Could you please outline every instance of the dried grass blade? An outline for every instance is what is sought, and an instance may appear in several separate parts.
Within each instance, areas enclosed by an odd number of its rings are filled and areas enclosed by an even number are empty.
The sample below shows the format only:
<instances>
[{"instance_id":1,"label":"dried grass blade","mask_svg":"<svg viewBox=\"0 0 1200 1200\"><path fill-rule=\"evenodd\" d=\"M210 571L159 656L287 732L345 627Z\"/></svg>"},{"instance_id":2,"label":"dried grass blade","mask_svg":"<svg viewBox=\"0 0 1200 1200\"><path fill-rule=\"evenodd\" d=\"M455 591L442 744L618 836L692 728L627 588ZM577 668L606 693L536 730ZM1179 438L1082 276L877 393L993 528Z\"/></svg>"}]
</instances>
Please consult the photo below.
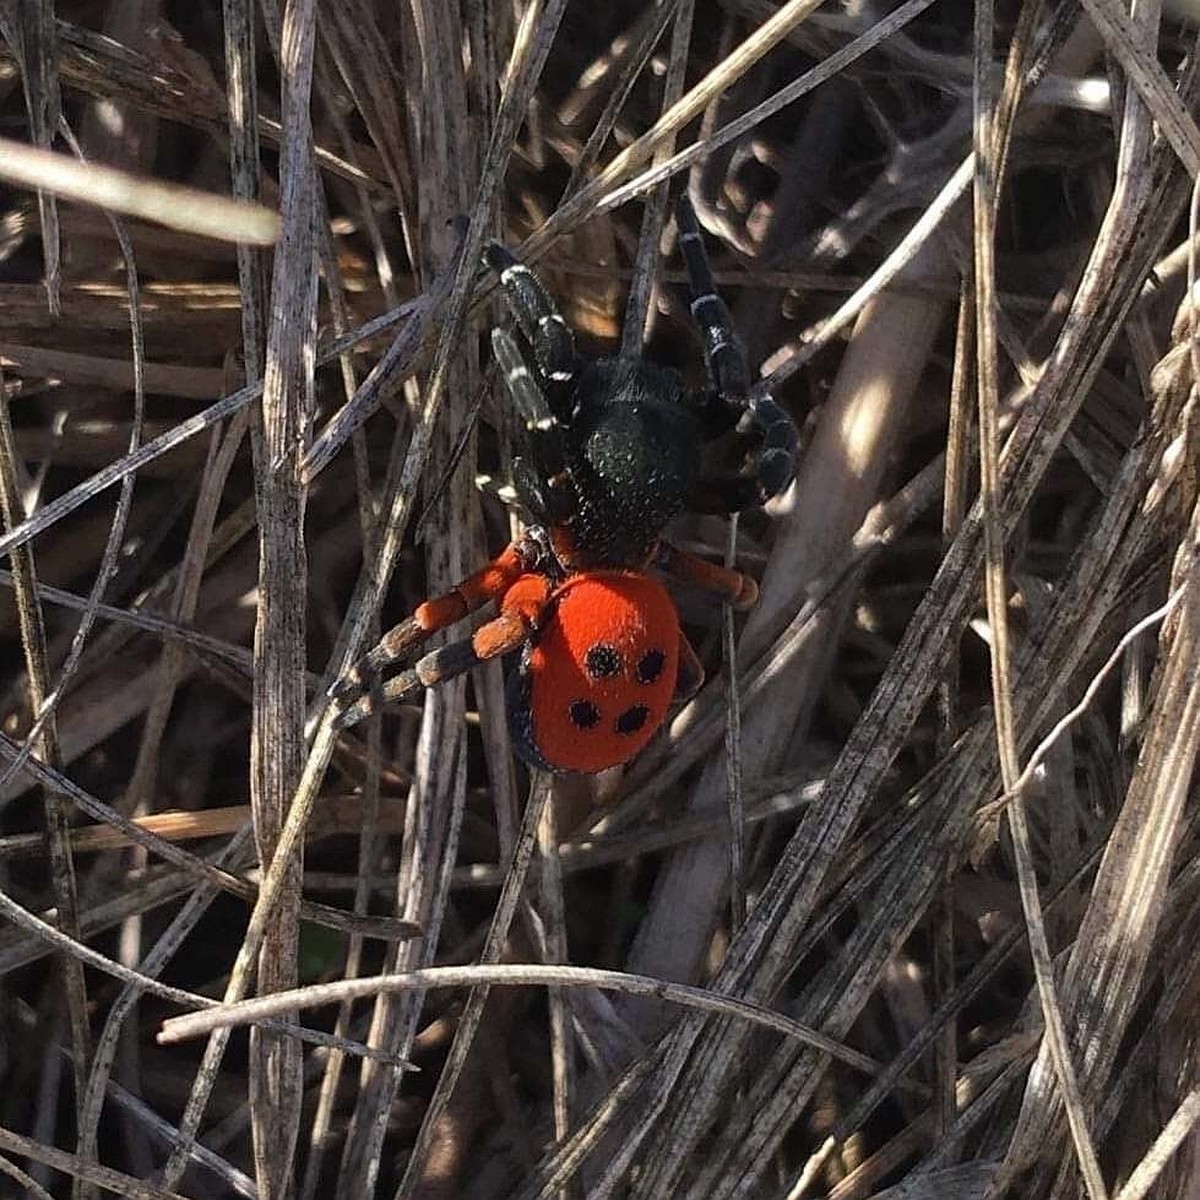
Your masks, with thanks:
<instances>
[{"instance_id":1,"label":"dried grass blade","mask_svg":"<svg viewBox=\"0 0 1200 1200\"><path fill-rule=\"evenodd\" d=\"M84 650L99 613L99 608L109 580L115 575L131 512L135 477L131 474L124 478L94 581L53 691L35 713L35 720L22 753L31 745L36 733L53 715L81 663ZM125 272L128 297L134 400L128 451L135 453L142 441L145 420L146 390L142 312L137 266L128 232L118 218L109 212L108 219L121 252ZM91 1117L86 1108L86 1082L81 1082L76 1093L79 1098L79 1147L81 1154L87 1151L87 1138ZM82 152L73 132L64 120L61 129L65 139L82 162ZM17 755L0 780L0 788L4 787L21 766L23 756ZM91 1066L89 1054L85 1059L73 1058L76 1068Z\"/></svg>"},{"instance_id":2,"label":"dried grass blade","mask_svg":"<svg viewBox=\"0 0 1200 1200\"><path fill-rule=\"evenodd\" d=\"M31 133L35 144L47 153L61 121L61 98L59 80L59 53L53 0L4 0L0 7L0 29L19 63ZM61 247L60 224L56 196L52 191L38 187L38 202L44 260L44 278L50 315L61 316Z\"/></svg>"},{"instance_id":3,"label":"dried grass blade","mask_svg":"<svg viewBox=\"0 0 1200 1200\"><path fill-rule=\"evenodd\" d=\"M1118 0L1081 0L1081 4L1103 36L1106 46L1120 64L1130 82L1137 91L1192 178L1200 177L1200 130L1179 97L1154 53L1154 47Z\"/></svg>"},{"instance_id":4,"label":"dried grass blade","mask_svg":"<svg viewBox=\"0 0 1200 1200\"><path fill-rule=\"evenodd\" d=\"M484 992L491 987L539 986L606 989L655 997L659 1000L743 1020L818 1049L870 1077L881 1070L878 1061L784 1015L763 1006L701 988L616 971L548 964L500 963L485 956L482 962L467 966L446 966L357 980L345 980L298 989L286 995L268 996L217 1007L213 1001L202 1010L164 1021L158 1039L161 1044L173 1044L204 1035L219 1027L239 1027L282 1016L296 1008L314 1007L380 993L471 986ZM526 873L537 831L523 830L517 865ZM511 868L505 884L505 909L509 901L508 892L520 888ZM544 812L545 796L530 798L536 812ZM526 845L524 839L525 831L534 836ZM925 1090L915 1083L912 1088L919 1093Z\"/></svg>"},{"instance_id":5,"label":"dried grass blade","mask_svg":"<svg viewBox=\"0 0 1200 1200\"><path fill-rule=\"evenodd\" d=\"M400 103L392 104L392 81L384 55L357 55L339 44L339 38L378 38L373 13L364 7L339 7L332 14L325 10L322 36L343 75L355 78L357 70L378 71L371 83L363 84L373 97L384 97L381 107L363 115L380 123L374 142L384 141L383 152L398 190L402 228L411 228L406 195L407 170L395 179L397 161L408 165L407 129L399 120ZM373 889L371 879L382 845L380 816L383 769L383 740L381 722L371 722L366 732L366 772L361 794L353 910L364 915L369 911ZM299 1189L300 1200L311 1200L316 1194L328 1157L334 1146L333 1134L345 1071L353 1066L345 1053L333 1052L326 1057L303 1152L304 1172ZM364 430L356 429L351 436L360 529L365 556L371 556L376 539L369 454ZM328 222L319 229L321 259L335 331L341 336L352 324L352 315ZM365 187L354 189L361 220L373 242L383 293L390 307L398 305L394 276L380 223ZM347 940L343 972L348 979L361 975L369 963L365 939L355 934ZM343 394L348 405L358 390L359 373L353 356L347 352L339 357ZM354 146L345 115L335 106L327 106L326 113L349 160L354 161ZM351 1002L340 1005L334 1027L335 1036L348 1036L357 1020ZM317 57L318 89L324 94L335 87L322 57ZM312 447L301 469L306 483L312 485L308 470ZM369 635L376 639L381 632L378 621L373 622ZM396 449L402 433L395 431ZM333 24L342 19L347 28Z\"/></svg>"},{"instance_id":6,"label":"dried grass blade","mask_svg":"<svg viewBox=\"0 0 1200 1200\"><path fill-rule=\"evenodd\" d=\"M847 67L934 4L937 0L907 0L858 37L836 51L746 113L658 164L644 170L625 183L595 197L595 209L602 212L614 209L656 185L660 180L689 168L739 138L788 105L839 74ZM562 208L546 223L558 232L558 222L578 216L573 203ZM530 241L530 251L541 244L548 231L544 229L538 231ZM630 166L635 166L647 156L641 154Z\"/></svg>"},{"instance_id":7,"label":"dried grass blade","mask_svg":"<svg viewBox=\"0 0 1200 1200\"><path fill-rule=\"evenodd\" d=\"M0 137L0 178L14 185L34 188L63 198L216 240L269 246L275 243L280 228L278 215L267 208L93 164L81 164L66 156Z\"/></svg>"},{"instance_id":8,"label":"dried grass blade","mask_svg":"<svg viewBox=\"0 0 1200 1200\"><path fill-rule=\"evenodd\" d=\"M726 728L724 746L729 834L728 862L730 921L734 933L742 926L746 916L745 854L745 813L741 698L737 666L737 642L733 608L727 601L722 607L722 675L726 696ZM725 560L726 570L735 567L739 520L738 513L730 514Z\"/></svg>"},{"instance_id":9,"label":"dried grass blade","mask_svg":"<svg viewBox=\"0 0 1200 1200\"><path fill-rule=\"evenodd\" d=\"M306 492L301 466L312 423L316 334L317 264L313 212L323 209L314 162L311 105L316 22L316 0L291 0L284 9L280 50L284 151L280 166L282 231L274 262L260 427L252 430L259 534L259 600L254 641L255 666L251 720L250 796L259 861L272 864L305 759L307 561L304 524ZM267 1034L251 1038L249 1076L256 1180L263 1200L289 1195L303 1099L300 1048L293 1040ZM261 993L295 986L304 854L301 843L285 864L277 899L264 927L257 959L257 987Z\"/></svg>"},{"instance_id":10,"label":"dried grass blade","mask_svg":"<svg viewBox=\"0 0 1200 1200\"><path fill-rule=\"evenodd\" d=\"M872 1194L869 1200L976 1200L984 1194L996 1176L997 1166L994 1162L971 1162L923 1172L894 1186Z\"/></svg>"},{"instance_id":11,"label":"dried grass blade","mask_svg":"<svg viewBox=\"0 0 1200 1200\"><path fill-rule=\"evenodd\" d=\"M1047 1058L1052 1058L1085 1183L1092 1195L1105 1195L1103 1181L1090 1144L1085 1101L1095 1085L1094 1041L1080 1025L1082 1012L1086 1011L1086 993L1106 980L1102 969L1093 961L1094 973L1082 984L1069 968L1063 989L1064 1009L1045 1004L1053 990L1048 948L1043 936L1031 944L1047 1028L1047 1044L1042 1050L1041 1067L1030 1076L1021 1113L1006 1156L998 1187L1010 1180L1016 1172L1046 1152L1046 1130L1059 1114L1059 1099L1048 1085ZM1147 201L1149 184L1142 165L1152 149L1152 118L1134 88L1127 92L1116 187L1103 233L1130 221L1130 214ZM1126 945L1114 962L1116 981L1138 977L1144 961ZM1114 913L1105 921L1104 934L1123 928L1126 920L1141 923L1155 920L1141 903L1119 920ZM1067 1058L1072 1043L1086 1054L1081 1066L1085 1092L1076 1092ZM1028 864L1022 871L1022 903L1027 906L1031 892L1036 898L1036 883ZM1145 43L1152 43L1157 14L1145 13L1146 26L1138 33ZM1081 935L1072 954L1072 964L1094 943ZM1009 809L1015 837L1023 830L1022 813ZM1124 1027L1119 1007L1110 1014L1113 1025ZM1005 778L1007 788L1016 785L1017 774ZM1135 793L1131 788L1125 808L1134 802ZM1107 958L1099 943L1095 952ZM1172 733L1181 731L1179 724L1173 724ZM1096 913L1096 898L1088 913Z\"/></svg>"},{"instance_id":12,"label":"dried grass blade","mask_svg":"<svg viewBox=\"0 0 1200 1200\"><path fill-rule=\"evenodd\" d=\"M0 536L0 556L8 554L14 547L27 543L102 492L201 433L224 420L261 397L263 384L257 380L222 398L208 408L181 422L163 434L109 465L49 502L11 531ZM332 340L317 356L317 366L321 366L399 322L409 320L423 310L416 303L407 303L399 308L363 325L352 334Z\"/></svg>"},{"instance_id":13,"label":"dried grass blade","mask_svg":"<svg viewBox=\"0 0 1200 1200\"><path fill-rule=\"evenodd\" d=\"M39 783L52 788L66 796L82 811L99 823L120 831L130 843L144 847L147 851L172 864L197 881L214 880L225 891L253 903L258 893L253 883L215 867L96 798L69 778L33 758L24 763L24 770ZM370 917L362 918L321 903L304 901L300 910L303 918L341 931L356 932L390 941L419 936L420 930L410 923L389 918ZM20 745L0 731L0 754L10 759L20 752Z\"/></svg>"},{"instance_id":14,"label":"dried grass blade","mask_svg":"<svg viewBox=\"0 0 1200 1200\"><path fill-rule=\"evenodd\" d=\"M222 1002L213 998L162 983L158 979L141 973L101 954L84 944L63 934L59 929L19 906L6 895L0 891L0 916L54 948L72 955L82 964L96 969L139 990L191 1009L220 1008ZM385 1061L396 1067L412 1067L396 1056L291 1023L271 1019L264 1023L264 1029L288 1038L323 1046L333 1046L370 1059Z\"/></svg>"},{"instance_id":15,"label":"dried grass blade","mask_svg":"<svg viewBox=\"0 0 1200 1200\"><path fill-rule=\"evenodd\" d=\"M678 0L656 0L656 6L643 12L632 36L638 40L622 65L618 77L610 81L609 94L601 112L595 121L578 160L574 165L563 195L564 201L575 194L593 167L614 127L617 117L670 20ZM563 119L570 122L570 115L566 114Z\"/></svg>"},{"instance_id":16,"label":"dried grass blade","mask_svg":"<svg viewBox=\"0 0 1200 1200\"><path fill-rule=\"evenodd\" d=\"M462 53L464 26L454 8L433 0L414 0L409 15L416 37L405 64L414 141L423 164L421 194L407 231L410 254L419 279L429 288L440 269L445 280L458 274L455 231L470 205L475 166L486 151L475 140ZM399 947L382 969L399 970L428 965L439 946L466 802L466 753L463 723L466 679L459 678L427 697L419 731L402 853L397 872L397 905L404 915L423 925L423 944ZM472 564L470 516L474 496L469 482L474 472L469 460L465 472L453 469L452 426L465 423L465 410L479 385L477 355L460 344L456 355L444 363L440 383L449 412L432 427L428 469L432 479L446 471L446 487L429 506L429 534L424 538L427 585L433 594L448 590L466 575ZM402 1080L399 1072L371 1066L361 1073L353 1118L343 1151L339 1190L348 1197L371 1189L381 1169L387 1113L393 1109ZM425 1001L420 995L377 997L371 1019L372 1043L406 1049L415 1038ZM436 1176L442 1166L435 1157L427 1167ZM371 553L377 553L377 537L370 538ZM474 453L469 435L462 449Z\"/></svg>"},{"instance_id":17,"label":"dried grass blade","mask_svg":"<svg viewBox=\"0 0 1200 1200\"><path fill-rule=\"evenodd\" d=\"M79 666L97 616L97 611L109 581L115 573L132 506L134 478L132 473L124 477L98 569L79 623L72 637L68 653L59 670L57 682L36 711L22 751L0 776L0 793L9 784L20 768L42 729L55 713ZM144 368L144 346L139 281L132 245L124 227L117 218L109 214L109 220L122 255L128 297L134 401L128 448L129 454L136 454L142 440L145 417L146 386ZM60 131L76 154L82 159L82 151L71 129L64 122Z\"/></svg>"},{"instance_id":18,"label":"dried grass blade","mask_svg":"<svg viewBox=\"0 0 1200 1200\"><path fill-rule=\"evenodd\" d=\"M95 1055L82 1097L77 1149L82 1158L91 1159L98 1158L98 1130L104 1101L107 1094L125 1022L145 991L139 980L130 977L112 1004L97 1039ZM151 949L138 964L138 975L156 980L176 954L184 940L220 893L220 889L207 881L194 890ZM250 828L243 823L242 832L229 841L221 857L222 865L235 866L244 845L249 842ZM193 1159L197 1144L189 1137L175 1139L176 1148L186 1141L188 1157Z\"/></svg>"},{"instance_id":19,"label":"dried grass blade","mask_svg":"<svg viewBox=\"0 0 1200 1200\"><path fill-rule=\"evenodd\" d=\"M53 769L60 765L56 735L53 731L54 714L79 666L105 590L115 572L132 505L134 478L131 474L124 479L94 581L54 688L34 707L34 721L21 750L8 765L0 782L0 790L8 784L36 745L43 729L51 730L46 763ZM137 268L128 234L115 216L108 217L121 252L125 270L132 349L132 376L134 403L130 432L129 450L135 453L141 441L145 415L144 347ZM90 1034L83 1004L82 975L77 979L68 979L67 1000L72 1009L73 1065L77 1075L75 1095L82 1106L91 1054ZM65 812L48 822L52 832L52 860L55 865L60 911L67 919L66 929L78 932L78 912L74 895L76 886L69 848L54 849L55 837L65 833ZM80 161L83 153L69 126L63 120L60 131ZM80 1109L80 1131L87 1131L87 1115Z\"/></svg>"},{"instance_id":20,"label":"dried grass blade","mask_svg":"<svg viewBox=\"0 0 1200 1200\"><path fill-rule=\"evenodd\" d=\"M475 261L482 245L489 209L534 85L539 76L564 7L561 1L550 5L534 30L532 38L514 51L514 63L484 163L477 203L471 218L462 259L456 272L432 370L425 408L405 458L388 480L385 508L388 515L376 558L360 578L339 644L339 672L361 653L366 633L389 579L411 510L416 491L432 448L431 433L442 403L449 361L456 354L468 308ZM333 707L325 705L274 856L266 870L225 998L229 1002L244 998L249 970L258 952L265 926L286 881L336 742Z\"/></svg>"},{"instance_id":21,"label":"dried grass blade","mask_svg":"<svg viewBox=\"0 0 1200 1200\"><path fill-rule=\"evenodd\" d=\"M0 1129L0 1150L7 1154L21 1156L64 1173L75 1180L102 1187L130 1200L188 1200L178 1193L151 1185L118 1171L103 1167L6 1129Z\"/></svg>"},{"instance_id":22,"label":"dried grass blade","mask_svg":"<svg viewBox=\"0 0 1200 1200\"><path fill-rule=\"evenodd\" d=\"M418 194L425 180L422 172L415 171L399 66L386 54L379 53L377 48L387 44L387 37L379 22L381 13L368 3L335 4L322 11L321 39L351 95L358 113L380 158L410 244L419 206ZM320 91L333 95L330 79Z\"/></svg>"},{"instance_id":23,"label":"dried grass blade","mask_svg":"<svg viewBox=\"0 0 1200 1200\"><path fill-rule=\"evenodd\" d=\"M539 902L537 916L542 935L540 950L543 961L549 965L565 965L569 963L569 950L555 807L552 801L544 807L538 829L538 882ZM576 1043L572 1032L570 1002L562 988L550 987L548 994L552 1083L552 1110L554 1137L560 1144L570 1136L573 1109L576 1102ZM564 1192L559 1200L570 1200L569 1193Z\"/></svg>"},{"instance_id":24,"label":"dried grass blade","mask_svg":"<svg viewBox=\"0 0 1200 1200\"><path fill-rule=\"evenodd\" d=\"M697 116L819 7L822 0L788 0L785 4L769 18L655 122L654 126L618 155L598 173L597 178L574 199L574 204L582 203L584 197L607 188L628 173L632 167L647 160L662 146L668 144L677 132Z\"/></svg>"},{"instance_id":25,"label":"dried grass blade","mask_svg":"<svg viewBox=\"0 0 1200 1200\"><path fill-rule=\"evenodd\" d=\"M1197 553L1200 513L1198 507L1177 558L1174 596L1182 599L1177 619L1162 634L1167 646L1158 691L1136 770L1110 841L1065 973L1064 989L1075 1044L1083 1048L1083 1067L1088 1098L1095 1100L1105 1083L1140 996L1155 933L1163 914L1174 853L1183 832L1183 806L1200 742L1200 557ZM1010 1155L1010 1166L1031 1155L1038 1129L1044 1130L1056 1111L1053 1097L1030 1086Z\"/></svg>"},{"instance_id":26,"label":"dried grass blade","mask_svg":"<svg viewBox=\"0 0 1200 1200\"><path fill-rule=\"evenodd\" d=\"M823 797L803 818L742 932L731 946L717 986L773 990L804 928L833 857L867 799L874 792L919 714L938 674L942 646L955 631L975 593L976 573L983 560L978 512L974 512L950 550L826 782ZM1155 191L1136 190L1135 196L1110 206L1103 233L1093 252L1065 328L1014 429L1001 464L1006 529L1011 527L1047 466L1149 268L1182 198L1179 174L1158 155L1140 165L1148 182L1155 167L1167 173ZM740 1033L726 1028L709 1045L703 1074L680 1075L701 1030L698 1022L687 1018L674 1035L668 1057L634 1115L636 1137L659 1116L670 1089L688 1098L688 1128L706 1128L720 1097L705 1081L722 1076L741 1051ZM1136 155L1124 162L1129 176L1137 178Z\"/></svg>"},{"instance_id":27,"label":"dried grass blade","mask_svg":"<svg viewBox=\"0 0 1200 1200\"><path fill-rule=\"evenodd\" d=\"M967 503L975 345L972 280L964 278L960 285L954 361L950 390L942 507L942 547L944 553L961 527ZM954 923L955 882L952 870L947 869L939 898L933 934L933 990L939 1004L953 991L955 982ZM959 1055L957 1029L953 1022L945 1023L935 1045L936 1106L934 1116L935 1129L940 1137L953 1123L956 1115L956 1085ZM951 643L936 694L939 723L938 735L941 752L948 752L961 729L960 696L961 662L959 645Z\"/></svg>"},{"instance_id":28,"label":"dried grass blade","mask_svg":"<svg viewBox=\"0 0 1200 1200\"><path fill-rule=\"evenodd\" d=\"M659 249L668 198L666 180L653 191L646 202L626 305L622 337L621 353L627 356L640 355L648 331L651 298L660 256ZM666 76L663 86L663 103L668 109L678 103L682 93L694 12L694 0L677 0ZM674 150L673 134L655 152L656 161L663 161Z\"/></svg>"},{"instance_id":29,"label":"dried grass blade","mask_svg":"<svg viewBox=\"0 0 1200 1200\"><path fill-rule=\"evenodd\" d=\"M136 385L133 368L126 359L110 358L40 347L0 342L0 367L15 367L25 373L84 383L117 390L132 390ZM181 398L210 401L220 396L226 376L224 372L216 369L160 363L144 363L145 386L148 391L168 393Z\"/></svg>"},{"instance_id":30,"label":"dried grass blade","mask_svg":"<svg viewBox=\"0 0 1200 1200\"><path fill-rule=\"evenodd\" d=\"M1020 774L1018 735L1013 703L1004 527L999 489L1000 473L999 387L997 337L998 306L995 276L995 221L1003 159L1003 128L998 126L993 88L994 0L977 0L975 13L974 144L976 168L974 182L974 247L977 379L979 419L980 488L984 546L984 584L989 625L993 707L1001 775L1006 790L1012 788ZM1049 1050L1064 1101L1079 1163L1091 1200L1105 1200L1107 1193L1090 1133L1058 999L1022 796L1016 796L1008 811L1021 898ZM1025 14L1038 11L1038 0L1026 0ZM1020 73L1009 74L1010 84L1019 85Z\"/></svg>"},{"instance_id":31,"label":"dried grass blade","mask_svg":"<svg viewBox=\"0 0 1200 1200\"><path fill-rule=\"evenodd\" d=\"M490 988L485 984L472 988L460 1017L449 1053L424 1115L395 1197L400 1200L413 1196L423 1180L426 1159L431 1150L438 1126L463 1067L481 1020ZM545 772L534 772L512 860L493 913L485 943L480 953L481 967L497 964L506 946L512 921L516 913L536 846L538 831L552 795L552 781ZM366 984L378 983L375 979L361 981Z\"/></svg>"},{"instance_id":32,"label":"dried grass blade","mask_svg":"<svg viewBox=\"0 0 1200 1200\"><path fill-rule=\"evenodd\" d=\"M13 555L12 568L31 710L37 718L42 712L49 687L45 628L37 595L36 569L31 549L27 548ZM80 925L78 888L70 841L69 819L62 795L52 786L43 787L43 805L52 889L58 909L59 925L67 937L78 940ZM79 961L68 955L61 962L68 1025L70 1033L76 1104L80 1104L91 1052L86 982ZM0 373L0 507L6 528L12 528L21 512L18 460L12 429L9 401L3 377ZM32 735L26 743L27 754L37 753L50 770L61 764L56 722L50 712L40 732Z\"/></svg>"},{"instance_id":33,"label":"dried grass blade","mask_svg":"<svg viewBox=\"0 0 1200 1200\"><path fill-rule=\"evenodd\" d=\"M946 308L941 297L882 295L870 302L860 321L791 494L763 580L760 604L747 621L738 652L749 657L762 652L776 639L778 624L843 558L877 496L879 485ZM654 899L627 963L629 970L690 979L715 919L728 863L725 847L710 841L674 856L659 876ZM812 629L789 672L774 680L742 724L743 758L769 771L799 728L805 728L828 669L833 636L854 598L850 587L837 594L837 603L814 613ZM696 1114L709 1111L743 1061L737 1051L721 1049L709 1060L704 1074L679 1092L686 1115L653 1131L654 1195L676 1195L707 1119ZM723 755L709 763L691 799L693 813L723 804L726 781ZM939 278L948 267L941 247L926 243L910 266L915 278ZM621 1010L645 1035L657 1028L662 1014L626 1000ZM652 1103L665 1105L677 1085L666 1072L679 1066L675 1057L660 1075ZM652 1121L640 1111L626 1145L633 1147L651 1133ZM685 1040L700 1034L690 1019L674 1045L681 1057ZM758 909L734 942L735 948L762 917ZM726 1041L723 1025L706 1034L719 1046ZM811 811L802 819L802 826L815 818Z\"/></svg>"},{"instance_id":34,"label":"dried grass blade","mask_svg":"<svg viewBox=\"0 0 1200 1200\"><path fill-rule=\"evenodd\" d=\"M1144 1157L1116 1194L1113 1200L1141 1200L1150 1193L1159 1175L1183 1142L1191 1133L1200 1117L1200 1089L1193 1089L1183 1100Z\"/></svg>"}]
</instances>

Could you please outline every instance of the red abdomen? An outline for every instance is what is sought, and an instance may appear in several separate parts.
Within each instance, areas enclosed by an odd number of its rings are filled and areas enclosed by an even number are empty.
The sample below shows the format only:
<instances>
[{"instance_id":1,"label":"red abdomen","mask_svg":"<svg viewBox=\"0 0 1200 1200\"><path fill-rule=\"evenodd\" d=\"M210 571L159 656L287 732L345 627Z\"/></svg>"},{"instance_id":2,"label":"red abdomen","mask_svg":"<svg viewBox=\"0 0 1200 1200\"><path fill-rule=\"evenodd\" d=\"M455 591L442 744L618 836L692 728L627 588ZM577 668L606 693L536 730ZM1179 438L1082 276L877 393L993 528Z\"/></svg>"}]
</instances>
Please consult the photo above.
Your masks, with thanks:
<instances>
[{"instance_id":1,"label":"red abdomen","mask_svg":"<svg viewBox=\"0 0 1200 1200\"><path fill-rule=\"evenodd\" d=\"M677 611L664 587L642 574L600 571L571 576L554 594L554 610L527 659L531 730L537 751L550 766L563 770L594 773L627 761L646 745L663 721L674 693L678 666L680 632Z\"/></svg>"}]
</instances>

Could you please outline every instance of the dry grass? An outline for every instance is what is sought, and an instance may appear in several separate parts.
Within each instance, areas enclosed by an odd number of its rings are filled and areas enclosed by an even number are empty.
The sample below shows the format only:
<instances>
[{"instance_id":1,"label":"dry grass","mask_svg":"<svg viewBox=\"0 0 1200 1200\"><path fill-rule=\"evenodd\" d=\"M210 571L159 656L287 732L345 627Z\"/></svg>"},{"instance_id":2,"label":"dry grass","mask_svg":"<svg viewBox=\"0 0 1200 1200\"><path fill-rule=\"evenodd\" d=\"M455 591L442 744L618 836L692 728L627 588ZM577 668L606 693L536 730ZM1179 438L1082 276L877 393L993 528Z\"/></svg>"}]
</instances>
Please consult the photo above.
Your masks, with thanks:
<instances>
[{"instance_id":1,"label":"dry grass","mask_svg":"<svg viewBox=\"0 0 1200 1200\"><path fill-rule=\"evenodd\" d=\"M470 3L81 3L0 2L6 128L0 300L0 581L9 676L0 735L0 964L4 985L0 1174L27 1195L395 1197L913 1198L1197 1196L1200 837L1192 778L1200 731L1200 551L1191 195L1200 156L1196 30L1162 20L1151 0L855 3L752 0ZM476 265L483 241L499 235L537 263L592 352L648 350L696 374L700 348L681 301L668 192L686 184L709 233L715 268L763 382L805 425L805 454L793 489L737 525L685 515L672 536L716 559L730 551L762 580L762 603L744 620L679 594L710 682L630 768L595 780L528 778L509 754L499 663L345 735L335 732L326 689L391 620L473 568L508 535L511 517L474 477L506 474L514 423L493 389L484 333L500 311Z\"/></svg>"}]
</instances>

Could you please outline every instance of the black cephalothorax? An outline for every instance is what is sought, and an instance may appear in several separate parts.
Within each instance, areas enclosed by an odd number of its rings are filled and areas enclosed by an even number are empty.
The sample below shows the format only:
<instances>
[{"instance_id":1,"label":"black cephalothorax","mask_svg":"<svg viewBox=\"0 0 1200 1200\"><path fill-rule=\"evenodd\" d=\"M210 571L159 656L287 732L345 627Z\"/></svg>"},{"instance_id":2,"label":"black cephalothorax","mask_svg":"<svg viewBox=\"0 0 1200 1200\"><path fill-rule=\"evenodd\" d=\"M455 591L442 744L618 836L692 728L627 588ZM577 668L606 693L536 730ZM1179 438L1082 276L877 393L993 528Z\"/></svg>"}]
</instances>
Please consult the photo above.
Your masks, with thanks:
<instances>
[{"instance_id":1,"label":"black cephalothorax","mask_svg":"<svg viewBox=\"0 0 1200 1200\"><path fill-rule=\"evenodd\" d=\"M769 396L750 398L747 367L724 301L717 295L692 206L684 197L676 206L680 244L691 286L691 311L704 336L710 388L689 391L677 373L638 357L616 357L590 361L578 356L571 331L536 275L497 242L485 250L486 263L497 273L521 333L532 354L529 362L507 330L493 330L493 344L509 392L526 426L526 451L514 462L514 484L520 501L537 522L563 531L555 544L580 565L640 565L648 561L667 522L683 508L726 513L755 506L785 488L794 474L798 439L793 420ZM701 476L699 462L705 444L735 428L751 453L748 467L735 475Z\"/></svg>"}]
</instances>

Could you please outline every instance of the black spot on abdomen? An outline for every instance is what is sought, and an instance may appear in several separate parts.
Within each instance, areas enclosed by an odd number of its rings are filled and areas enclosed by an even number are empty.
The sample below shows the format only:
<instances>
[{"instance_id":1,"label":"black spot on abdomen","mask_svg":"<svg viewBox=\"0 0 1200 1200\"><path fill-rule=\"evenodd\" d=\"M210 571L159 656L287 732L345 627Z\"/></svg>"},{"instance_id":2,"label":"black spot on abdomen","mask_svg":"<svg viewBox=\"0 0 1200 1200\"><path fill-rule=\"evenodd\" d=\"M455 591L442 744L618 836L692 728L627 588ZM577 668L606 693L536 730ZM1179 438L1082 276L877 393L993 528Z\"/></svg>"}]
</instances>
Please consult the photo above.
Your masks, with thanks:
<instances>
[{"instance_id":1,"label":"black spot on abdomen","mask_svg":"<svg viewBox=\"0 0 1200 1200\"><path fill-rule=\"evenodd\" d=\"M639 661L636 668L636 676L638 681L643 684L651 684L659 678L665 665L666 655L662 650L652 649L644 654Z\"/></svg>"},{"instance_id":2,"label":"black spot on abdomen","mask_svg":"<svg viewBox=\"0 0 1200 1200\"><path fill-rule=\"evenodd\" d=\"M592 729L600 722L600 714L595 704L587 700L576 700L570 705L569 714L571 722L580 729Z\"/></svg>"},{"instance_id":3,"label":"black spot on abdomen","mask_svg":"<svg viewBox=\"0 0 1200 1200\"><path fill-rule=\"evenodd\" d=\"M585 660L585 665L588 675L594 678L614 677L621 672L621 657L616 648L607 644L598 644L591 647L587 652Z\"/></svg>"},{"instance_id":4,"label":"black spot on abdomen","mask_svg":"<svg viewBox=\"0 0 1200 1200\"><path fill-rule=\"evenodd\" d=\"M616 731L621 734L628 735L634 734L643 728L649 716L649 708L644 705L636 705L624 711L616 720Z\"/></svg>"}]
</instances>

